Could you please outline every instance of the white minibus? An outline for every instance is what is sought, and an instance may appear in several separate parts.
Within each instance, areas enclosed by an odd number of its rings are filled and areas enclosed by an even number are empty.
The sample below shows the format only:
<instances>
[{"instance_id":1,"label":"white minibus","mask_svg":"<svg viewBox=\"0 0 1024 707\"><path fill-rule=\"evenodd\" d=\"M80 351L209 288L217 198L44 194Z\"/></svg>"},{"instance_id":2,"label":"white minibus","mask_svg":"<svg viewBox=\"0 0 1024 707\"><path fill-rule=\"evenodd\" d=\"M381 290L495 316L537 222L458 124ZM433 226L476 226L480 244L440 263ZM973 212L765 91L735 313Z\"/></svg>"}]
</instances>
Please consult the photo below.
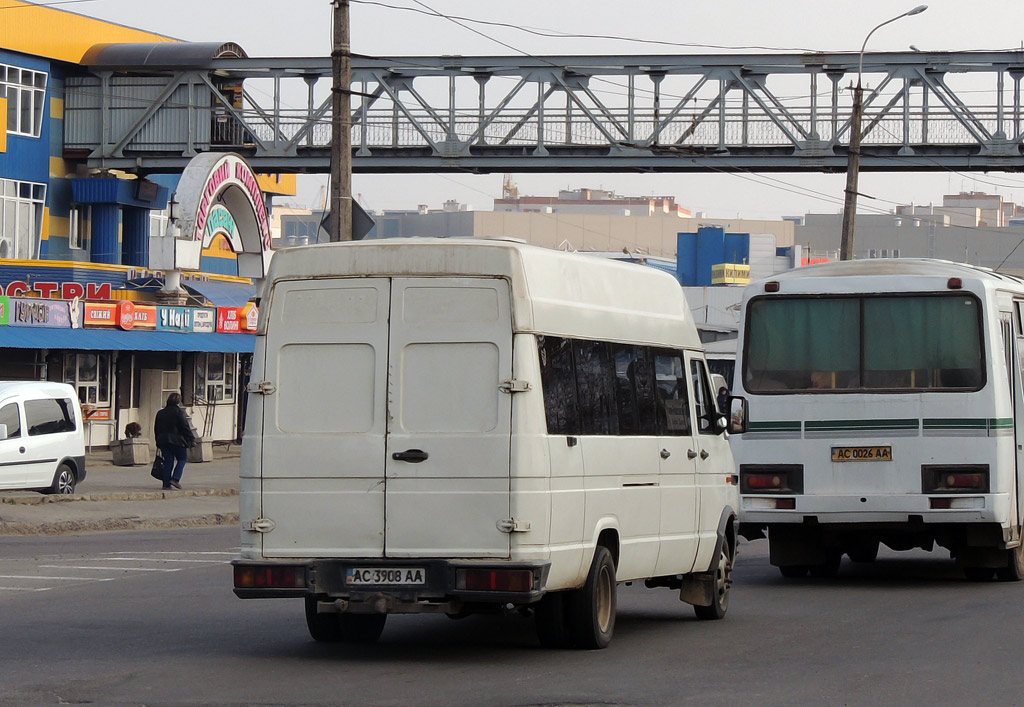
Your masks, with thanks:
<instances>
[{"instance_id":1,"label":"white minibus","mask_svg":"<svg viewBox=\"0 0 1024 707\"><path fill-rule=\"evenodd\" d=\"M735 391L746 399L748 431L731 439L740 471L741 533L749 538L768 536L771 562L787 577L836 574L844 552L854 562L873 562L881 543L894 550L945 547L970 579L1020 580L1024 575L1024 547L1021 543L1024 424L1021 365L1024 360L1024 284L1017 278L962 264L934 260L888 259L812 265L750 284L744 295Z\"/></svg>"},{"instance_id":2,"label":"white minibus","mask_svg":"<svg viewBox=\"0 0 1024 707\"><path fill-rule=\"evenodd\" d=\"M672 277L648 268L499 240L401 239L290 248L275 255L262 296L241 469L241 555L234 563L234 591L241 598L294 597L304 599L308 632L318 641L374 641L391 613L444 613L454 617L486 611L532 610L542 645L603 648L613 636L617 583L637 581L677 590L701 618L721 618L728 608L738 500L735 470L699 340L680 287Z\"/></svg>"}]
</instances>

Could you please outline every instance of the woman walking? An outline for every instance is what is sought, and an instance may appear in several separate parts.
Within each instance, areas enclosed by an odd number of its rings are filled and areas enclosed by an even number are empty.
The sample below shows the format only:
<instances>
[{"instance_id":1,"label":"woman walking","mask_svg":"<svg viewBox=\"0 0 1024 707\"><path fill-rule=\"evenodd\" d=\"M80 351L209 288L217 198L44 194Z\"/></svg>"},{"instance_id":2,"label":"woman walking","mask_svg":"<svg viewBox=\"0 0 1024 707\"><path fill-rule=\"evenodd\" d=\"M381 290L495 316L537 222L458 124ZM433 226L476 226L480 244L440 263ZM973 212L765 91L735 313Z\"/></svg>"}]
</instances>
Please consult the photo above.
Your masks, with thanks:
<instances>
[{"instance_id":1,"label":"woman walking","mask_svg":"<svg viewBox=\"0 0 1024 707\"><path fill-rule=\"evenodd\" d=\"M189 448L194 445L195 439L189 420L181 405L181 396L177 393L171 393L168 397L166 406L157 413L154 427L155 439L163 459L163 489L181 488L180 482L187 459Z\"/></svg>"}]
</instances>

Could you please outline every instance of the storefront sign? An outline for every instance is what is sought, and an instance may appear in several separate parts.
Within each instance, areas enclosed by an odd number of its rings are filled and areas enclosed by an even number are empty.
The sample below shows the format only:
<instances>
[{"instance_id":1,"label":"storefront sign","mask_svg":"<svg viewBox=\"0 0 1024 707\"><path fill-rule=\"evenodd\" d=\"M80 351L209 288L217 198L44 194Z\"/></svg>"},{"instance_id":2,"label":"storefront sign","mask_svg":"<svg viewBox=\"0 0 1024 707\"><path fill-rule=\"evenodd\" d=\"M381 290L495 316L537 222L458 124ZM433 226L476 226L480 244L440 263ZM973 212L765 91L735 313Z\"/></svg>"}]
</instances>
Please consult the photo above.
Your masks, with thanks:
<instances>
[{"instance_id":1,"label":"storefront sign","mask_svg":"<svg viewBox=\"0 0 1024 707\"><path fill-rule=\"evenodd\" d=\"M4 296L0 296L0 325L9 325L10 305L10 301L8 297Z\"/></svg>"},{"instance_id":2,"label":"storefront sign","mask_svg":"<svg viewBox=\"0 0 1024 707\"><path fill-rule=\"evenodd\" d=\"M13 299L11 303L9 323L14 326L23 326L57 328L72 328L72 318L69 303L65 302L36 299Z\"/></svg>"},{"instance_id":3,"label":"storefront sign","mask_svg":"<svg viewBox=\"0 0 1024 707\"><path fill-rule=\"evenodd\" d=\"M164 331L193 332L193 308L161 306L157 308L157 329Z\"/></svg>"},{"instance_id":4,"label":"storefront sign","mask_svg":"<svg viewBox=\"0 0 1024 707\"><path fill-rule=\"evenodd\" d=\"M157 306L139 305L128 300L115 303L92 303L88 302L84 304L84 322L87 327L111 328L116 327L123 330L142 329L155 329L157 325Z\"/></svg>"},{"instance_id":5,"label":"storefront sign","mask_svg":"<svg viewBox=\"0 0 1024 707\"><path fill-rule=\"evenodd\" d=\"M197 333L212 333L216 331L217 317L216 310L207 308L197 308L192 310L193 326L193 331Z\"/></svg>"},{"instance_id":6,"label":"storefront sign","mask_svg":"<svg viewBox=\"0 0 1024 707\"><path fill-rule=\"evenodd\" d=\"M217 309L217 331L224 333L251 333L256 331L258 323L258 310L252 302L243 307L222 307Z\"/></svg>"},{"instance_id":7,"label":"storefront sign","mask_svg":"<svg viewBox=\"0 0 1024 707\"><path fill-rule=\"evenodd\" d=\"M142 329L155 330L157 327L157 306L143 305L134 302L133 323L134 329Z\"/></svg>"},{"instance_id":8,"label":"storefront sign","mask_svg":"<svg viewBox=\"0 0 1024 707\"><path fill-rule=\"evenodd\" d=\"M6 288L0 285L0 293L12 297L35 293L44 298L57 298L69 300L77 297L87 299L112 299L112 283L89 283L46 281L34 280L30 283L19 280L8 283Z\"/></svg>"}]
</instances>

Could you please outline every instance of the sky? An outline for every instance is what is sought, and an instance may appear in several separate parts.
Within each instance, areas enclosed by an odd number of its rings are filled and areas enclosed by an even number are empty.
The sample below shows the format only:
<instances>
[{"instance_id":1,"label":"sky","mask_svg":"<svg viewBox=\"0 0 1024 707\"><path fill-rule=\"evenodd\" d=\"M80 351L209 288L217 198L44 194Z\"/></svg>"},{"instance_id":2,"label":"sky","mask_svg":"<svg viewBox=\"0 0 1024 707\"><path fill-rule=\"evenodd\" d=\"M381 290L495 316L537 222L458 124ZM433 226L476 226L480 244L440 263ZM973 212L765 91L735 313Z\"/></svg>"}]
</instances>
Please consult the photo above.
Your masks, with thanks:
<instances>
[{"instance_id":1,"label":"sky","mask_svg":"<svg viewBox=\"0 0 1024 707\"><path fill-rule=\"evenodd\" d=\"M799 51L858 51L867 33L879 23L913 7L920 0L716 0L710 3L693 0L514 0L351 0L351 40L353 53L378 56L425 55L514 55L518 52L536 55L586 54L727 53L730 49L674 49L649 43L658 41L732 47L752 53L762 50L739 48L757 46ZM332 4L327 0L132 0L34 0L87 15L192 41L237 42L253 57L330 55ZM771 219L807 213L839 213L846 175L804 174L772 174L772 181L725 174L557 174L514 174L521 195L550 196L560 189L603 188L628 196L650 194L673 195L683 207L719 218ZM1024 47L1024 0L932 0L927 11L884 27L872 36L867 51L906 51L911 43L923 51L996 50ZM438 209L447 198L487 211L501 194L502 175L353 175L353 191L364 207L373 210L413 208L420 203ZM888 209L893 203L940 204L943 194L974 190L995 193L1024 204L1024 173L870 173L860 175L859 191L877 198L865 208ZM475 33L446 19L400 8L431 9L438 13L572 34L613 35L646 41L539 37L510 27L473 25ZM296 204L316 207L323 178L302 178ZM815 198L794 192L796 186L836 196Z\"/></svg>"}]
</instances>

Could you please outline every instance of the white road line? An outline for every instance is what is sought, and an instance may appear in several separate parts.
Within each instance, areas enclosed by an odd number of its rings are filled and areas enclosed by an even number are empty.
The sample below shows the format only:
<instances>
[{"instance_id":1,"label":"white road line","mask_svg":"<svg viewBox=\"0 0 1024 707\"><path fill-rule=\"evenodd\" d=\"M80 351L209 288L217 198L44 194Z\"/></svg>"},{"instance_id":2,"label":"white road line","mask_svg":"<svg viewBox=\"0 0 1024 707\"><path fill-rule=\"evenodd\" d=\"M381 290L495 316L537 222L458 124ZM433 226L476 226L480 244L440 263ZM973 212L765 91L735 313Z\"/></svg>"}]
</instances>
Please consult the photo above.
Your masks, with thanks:
<instances>
[{"instance_id":1,"label":"white road line","mask_svg":"<svg viewBox=\"0 0 1024 707\"><path fill-rule=\"evenodd\" d=\"M181 570L181 568L162 569L158 568L124 567L84 566L39 565L38 568L74 569L109 571L129 571L152 572L176 572Z\"/></svg>"},{"instance_id":2,"label":"white road line","mask_svg":"<svg viewBox=\"0 0 1024 707\"><path fill-rule=\"evenodd\" d=\"M154 562L178 563L193 564L212 564L228 566L228 563L222 560L177 559L169 558L124 557L119 557L106 560L98 557L99 561L131 561Z\"/></svg>"},{"instance_id":3,"label":"white road line","mask_svg":"<svg viewBox=\"0 0 1024 707\"><path fill-rule=\"evenodd\" d=\"M220 555L234 557L238 552L216 551L155 551L142 554L153 555ZM105 555L140 554L139 552L125 551L116 551L102 554Z\"/></svg>"},{"instance_id":4,"label":"white road line","mask_svg":"<svg viewBox=\"0 0 1024 707\"><path fill-rule=\"evenodd\" d=\"M114 581L115 578L79 577L52 576L38 575L0 575L0 579L14 579L37 580L50 580L73 581L93 582L94 581Z\"/></svg>"},{"instance_id":5,"label":"white road line","mask_svg":"<svg viewBox=\"0 0 1024 707\"><path fill-rule=\"evenodd\" d=\"M48 591L54 587L0 587L0 591Z\"/></svg>"}]
</instances>

